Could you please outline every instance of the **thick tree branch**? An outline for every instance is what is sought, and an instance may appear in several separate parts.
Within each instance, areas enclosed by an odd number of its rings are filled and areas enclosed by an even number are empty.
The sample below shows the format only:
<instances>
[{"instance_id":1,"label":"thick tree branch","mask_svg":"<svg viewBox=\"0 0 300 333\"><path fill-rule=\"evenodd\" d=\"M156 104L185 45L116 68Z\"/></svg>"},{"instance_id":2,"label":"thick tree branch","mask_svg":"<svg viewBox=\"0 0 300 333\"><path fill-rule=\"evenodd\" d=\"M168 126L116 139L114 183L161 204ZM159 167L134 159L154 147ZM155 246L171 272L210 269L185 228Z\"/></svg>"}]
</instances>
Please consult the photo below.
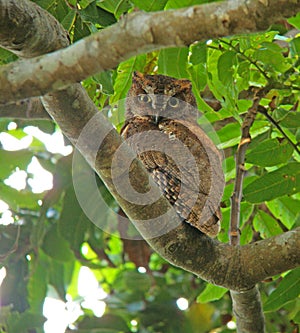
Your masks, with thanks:
<instances>
[{"instance_id":1,"label":"thick tree branch","mask_svg":"<svg viewBox=\"0 0 300 333\"><path fill-rule=\"evenodd\" d=\"M30 120L30 119L34 120L41 119L50 119L49 115L41 102L40 98L36 97L28 99L19 101L15 103L11 103L4 105L0 105L0 118L26 119Z\"/></svg>"},{"instance_id":2,"label":"thick tree branch","mask_svg":"<svg viewBox=\"0 0 300 333\"><path fill-rule=\"evenodd\" d=\"M76 89L73 85L66 91L48 95L44 98L48 111L60 126L62 130L77 147L100 176L126 213L135 224L137 228L155 250L173 264L193 273L210 282L238 291L250 289L258 282L268 277L293 268L300 264L300 228L294 230L272 238L247 245L234 247L211 239L185 223L178 223L176 215L168 202L163 197L151 206L142 207L126 201L117 191L111 177L111 166L114 155L122 142L120 137L103 115L99 113L95 116L96 108L83 90ZM132 153L128 148L121 157L122 163L126 165L129 161L134 160L132 169L134 182L132 186L146 193L152 183L143 167L133 159ZM167 231L172 225L177 227L159 237L153 237L153 225L149 226L143 221L165 212L168 213L158 221L155 231L161 231L164 227ZM73 96L76 95L75 103L68 105L68 96ZM96 153L100 142L102 142L101 149ZM120 177L123 173L122 166L120 166ZM90 119L93 119L88 126L84 129ZM105 141L100 137L106 137ZM79 135L82 135L78 142Z\"/></svg>"},{"instance_id":3,"label":"thick tree branch","mask_svg":"<svg viewBox=\"0 0 300 333\"><path fill-rule=\"evenodd\" d=\"M79 82L89 76L98 72L115 67L122 61L134 55L139 54L166 47L185 46L196 41L236 34L254 32L264 30L277 20L292 16L300 10L300 2L292 0L271 0L267 1L253 0L247 2L235 0L231 0L164 12L147 13L141 12L132 13L116 24L80 41L65 49L40 57L28 60L23 60L1 67L0 72L1 85L0 90L0 103L6 103L30 97L43 95L51 91L64 88L72 83ZM5 40L0 44L10 50L15 50L15 45L9 45L10 26L14 24L14 16L12 17L10 6L15 1L0 0L0 13L1 29L0 36ZM23 44L19 43L18 52L22 49ZM26 4L26 0L20 0L20 4ZM28 56L25 51L20 51L22 55ZM32 50L30 54L35 54Z\"/></svg>"},{"instance_id":4,"label":"thick tree branch","mask_svg":"<svg viewBox=\"0 0 300 333\"><path fill-rule=\"evenodd\" d=\"M238 147L236 155L236 177L234 185L234 190L231 199L230 233L230 244L234 246L239 245L240 233L239 225L240 221L240 207L242 196L243 181L245 170L244 168L246 151L248 146L251 141L250 130L255 120L260 101L265 94L264 90L259 90L254 97L252 106L249 108L242 125L242 131L241 140ZM252 333L265 331L264 324L264 316L261 304L260 295L257 286L249 290L240 292L231 290L230 292L233 302L233 311L237 319L238 332Z\"/></svg>"},{"instance_id":5,"label":"thick tree branch","mask_svg":"<svg viewBox=\"0 0 300 333\"><path fill-rule=\"evenodd\" d=\"M265 331L264 318L262 307L262 301L261 303L260 293L257 287L256 287L244 292L239 292L231 291L231 295L233 303L233 312L237 320L237 332L250 333L263 332Z\"/></svg>"},{"instance_id":6,"label":"thick tree branch","mask_svg":"<svg viewBox=\"0 0 300 333\"><path fill-rule=\"evenodd\" d=\"M0 43L1 47L8 49L18 56L25 58L30 58L68 46L69 43L67 33L61 26L58 21L54 20L51 15L33 2L21 0L17 1L4 0L0 0Z\"/></svg>"},{"instance_id":7,"label":"thick tree branch","mask_svg":"<svg viewBox=\"0 0 300 333\"><path fill-rule=\"evenodd\" d=\"M248 301L255 298L254 307L260 303L253 285L265 278L295 267L300 264L300 228L272 238L244 246L232 246L213 240L186 224L179 223L176 215L169 203L163 197L151 206L141 207L126 201L121 197L115 187L111 177L111 164L115 153L122 142L118 134L96 108L78 83L62 91L49 94L43 98L45 107L71 141L81 152L104 181L124 210L154 249L173 264L193 273L208 281L238 291L244 291ZM79 52L86 52L84 45L89 45L88 54L89 60L82 60L85 67L70 64L78 59L73 57L68 60L70 67L66 66L62 77L77 68L76 75L59 84L54 79L41 88L39 80L52 78L51 70L59 69L54 64L55 59L64 59L67 66L67 50L49 56L48 72L45 77L42 70L33 79L37 79L38 84L34 86L34 93L29 89L21 90L20 96L32 96L66 85L80 78L95 72L90 66L96 65L96 71L114 66L120 61L135 53L135 47L141 52L155 48L177 45L185 45L197 39L206 39L214 36L210 26L206 27L200 20L203 30L197 30L200 8L172 12L170 17L160 13L147 15L139 13L111 29L119 34L109 36L115 44L109 44L103 33L90 38L78 44ZM207 15L212 7L206 7L204 21L215 20L215 25L221 24L220 35L239 32L238 23L242 21L224 14L224 7L217 6L220 10L221 22L216 14ZM269 1L270 7L263 5L261 1L249 2L249 16L242 18L248 32L252 23L261 29L265 26L259 12L251 12L250 4L255 4L257 10L273 8L283 6L283 1ZM153 183L139 161L133 159L134 186L146 192ZM163 212L168 212L155 227L160 230L164 228L170 231L151 239L153 229L142 221ZM183 18L185 28L180 33L171 29L165 35L158 32L169 26L161 23L166 22L172 27L171 21L176 17L176 25L183 14L188 17ZM235 304L235 312L238 319L250 314L244 311L242 293L232 294ZM10 74L10 82L16 82L19 78L15 71L27 62L20 62ZM99 61L97 52L103 38L104 45L109 45L111 49L103 49ZM120 36L125 36L127 45L124 51L118 46ZM284 1L284 9L293 3L293 10L299 7L299 2ZM241 319L238 325L241 332L246 332L246 321ZM132 153L128 148L123 153L124 161L132 158ZM8 95L2 96L6 89L0 90L2 101L14 100ZM91 119L87 135L78 139ZM105 137L99 150L97 139L101 136ZM237 1L233 1L226 5L234 10ZM23 72L23 82L32 79ZM294 12L286 12L282 9L283 15L291 16ZM33 61L43 65L44 58ZM119 31L123 23L125 35ZM145 27L140 34L139 28L143 23ZM3 4L5 0L0 0L0 14ZM268 19L275 17L268 12ZM119 171L121 176L123 171L120 165ZM230 28L224 29L229 21ZM92 50L97 54L93 59ZM147 30L153 23L153 29ZM128 44L128 37L132 38ZM96 63L91 63L92 58Z\"/></svg>"},{"instance_id":8,"label":"thick tree branch","mask_svg":"<svg viewBox=\"0 0 300 333\"><path fill-rule=\"evenodd\" d=\"M270 239L240 247L233 247L227 244L223 244L204 235L188 225L179 223L177 227L165 234L148 240L155 250L172 263L196 274L204 279L233 290L246 290L252 287L258 282L268 277L293 268L300 264L300 228ZM114 154L122 142L118 134L102 114L96 108L80 84L71 86L65 90L53 93L43 97L45 106L50 115L56 120L62 130L74 145L78 147L82 154L99 174L129 217L133 220L145 238L149 238L151 231L145 224L140 222L160 212L169 212L158 228L169 228L171 223L176 225L177 216L163 197L154 204L143 209L139 206L126 201L117 193L111 178L111 165ZM133 186L147 192L150 185L154 186L149 178L147 172L134 158L133 171L136 182ZM78 144L78 139L90 119L92 119L92 126L89 130L87 137ZM95 152L96 138L108 134L95 158ZM123 155L124 161L132 158L132 153L128 148Z\"/></svg>"}]
</instances>

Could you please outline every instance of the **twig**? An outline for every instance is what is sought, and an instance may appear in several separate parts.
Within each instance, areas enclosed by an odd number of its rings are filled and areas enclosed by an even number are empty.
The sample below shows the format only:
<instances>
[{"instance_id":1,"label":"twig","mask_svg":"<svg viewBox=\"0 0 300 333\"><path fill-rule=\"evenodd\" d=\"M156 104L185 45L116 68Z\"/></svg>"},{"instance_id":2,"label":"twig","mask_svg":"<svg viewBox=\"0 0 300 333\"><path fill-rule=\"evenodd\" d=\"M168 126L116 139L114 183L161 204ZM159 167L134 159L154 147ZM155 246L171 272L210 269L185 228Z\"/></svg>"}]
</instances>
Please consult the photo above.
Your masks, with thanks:
<instances>
[{"instance_id":1,"label":"twig","mask_svg":"<svg viewBox=\"0 0 300 333\"><path fill-rule=\"evenodd\" d=\"M283 130L280 126L278 122L273 119L267 112L267 111L263 106L259 107L258 111L266 117L279 131L286 139L289 143L295 150L300 156L300 151L297 145L297 144L294 143Z\"/></svg>"},{"instance_id":2,"label":"twig","mask_svg":"<svg viewBox=\"0 0 300 333\"><path fill-rule=\"evenodd\" d=\"M219 39L221 43L225 44L228 46L229 46L238 54L243 58L248 61L257 68L257 69L265 78L269 83L270 79L270 78L264 70L259 66L257 61L252 59L251 57L247 56L245 52L241 50L237 47L234 45L233 45L232 41L228 42L222 39Z\"/></svg>"},{"instance_id":3,"label":"twig","mask_svg":"<svg viewBox=\"0 0 300 333\"><path fill-rule=\"evenodd\" d=\"M240 234L239 228L240 216L240 204L242 196L242 188L245 169L244 167L246 150L250 142L251 142L250 129L256 117L257 111L261 97L256 94L254 98L252 106L249 108L245 118L242 125L242 131L241 140L238 147L236 155L236 176L233 193L231 197L231 206L230 229L230 244L235 246L239 244Z\"/></svg>"}]
</instances>

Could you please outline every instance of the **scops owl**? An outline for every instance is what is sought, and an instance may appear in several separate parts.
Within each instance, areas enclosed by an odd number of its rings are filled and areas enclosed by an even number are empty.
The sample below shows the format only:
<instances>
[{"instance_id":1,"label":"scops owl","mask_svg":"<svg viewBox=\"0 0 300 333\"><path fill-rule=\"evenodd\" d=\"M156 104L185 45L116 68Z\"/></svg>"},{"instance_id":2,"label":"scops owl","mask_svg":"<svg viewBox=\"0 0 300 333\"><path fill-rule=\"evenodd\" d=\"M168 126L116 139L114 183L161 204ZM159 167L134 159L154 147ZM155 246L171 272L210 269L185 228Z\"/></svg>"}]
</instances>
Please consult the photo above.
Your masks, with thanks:
<instances>
[{"instance_id":1,"label":"scops owl","mask_svg":"<svg viewBox=\"0 0 300 333\"><path fill-rule=\"evenodd\" d=\"M196 101L192 91L191 81L184 79L177 79L161 75L144 75L136 71L133 75L131 88L128 93L126 103L125 123L121 131L123 137L135 152L153 178L163 194L175 209L180 218L207 235L214 237L219 232L220 224L220 211L219 207L224 187L224 181L221 163L221 155L212 142L199 126L197 120L199 113L196 106Z\"/></svg>"}]
</instances>

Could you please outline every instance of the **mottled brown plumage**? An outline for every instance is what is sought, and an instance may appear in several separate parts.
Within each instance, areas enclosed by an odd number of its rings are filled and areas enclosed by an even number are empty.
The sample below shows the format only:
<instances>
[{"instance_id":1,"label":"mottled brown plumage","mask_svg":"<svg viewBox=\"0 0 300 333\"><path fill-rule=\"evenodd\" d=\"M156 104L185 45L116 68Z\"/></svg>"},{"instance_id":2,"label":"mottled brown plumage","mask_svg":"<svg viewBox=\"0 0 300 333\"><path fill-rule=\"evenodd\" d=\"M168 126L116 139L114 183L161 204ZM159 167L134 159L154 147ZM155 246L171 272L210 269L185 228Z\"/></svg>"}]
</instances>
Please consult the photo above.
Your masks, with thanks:
<instances>
[{"instance_id":1,"label":"mottled brown plumage","mask_svg":"<svg viewBox=\"0 0 300 333\"><path fill-rule=\"evenodd\" d=\"M220 216L219 205L223 191L224 183L220 154L211 141L197 124L198 113L190 81L177 79L161 75L145 75L136 72L133 76L132 86L128 94L126 104L126 120L121 133L130 145L160 188L163 194L174 207L177 213L182 219L206 234L214 236L218 233Z\"/></svg>"}]
</instances>

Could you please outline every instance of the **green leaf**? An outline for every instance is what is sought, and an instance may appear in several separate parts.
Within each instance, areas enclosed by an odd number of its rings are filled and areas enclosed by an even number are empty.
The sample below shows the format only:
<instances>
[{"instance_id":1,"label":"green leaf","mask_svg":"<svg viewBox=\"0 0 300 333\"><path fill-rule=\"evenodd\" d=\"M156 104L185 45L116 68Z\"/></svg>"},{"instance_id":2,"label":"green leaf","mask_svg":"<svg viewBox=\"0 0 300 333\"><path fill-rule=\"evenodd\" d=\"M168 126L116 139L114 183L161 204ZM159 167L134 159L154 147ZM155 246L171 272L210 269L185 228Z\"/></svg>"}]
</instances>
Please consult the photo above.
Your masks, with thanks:
<instances>
[{"instance_id":1,"label":"green leaf","mask_svg":"<svg viewBox=\"0 0 300 333\"><path fill-rule=\"evenodd\" d=\"M299 223L300 221L300 211L299 209L300 205L300 201L287 196L286 196L267 202L267 205L270 210L274 216L280 220L288 229L291 229L293 225Z\"/></svg>"},{"instance_id":2,"label":"green leaf","mask_svg":"<svg viewBox=\"0 0 300 333\"><path fill-rule=\"evenodd\" d=\"M78 12L84 22L90 22L94 24L99 24L104 27L106 27L112 24L116 23L116 19L113 14L110 13L101 8L96 5L96 2L92 2L91 4L84 9Z\"/></svg>"},{"instance_id":3,"label":"green leaf","mask_svg":"<svg viewBox=\"0 0 300 333\"><path fill-rule=\"evenodd\" d=\"M129 9L132 8L131 2L122 0L96 0L97 6L98 6L104 9L109 12L113 13L118 19L123 13L128 12Z\"/></svg>"},{"instance_id":4,"label":"green leaf","mask_svg":"<svg viewBox=\"0 0 300 333\"><path fill-rule=\"evenodd\" d=\"M241 232L240 241L241 245L248 244L252 240L253 236L253 230L251 225L250 224L246 224L242 229Z\"/></svg>"},{"instance_id":5,"label":"green leaf","mask_svg":"<svg viewBox=\"0 0 300 333\"><path fill-rule=\"evenodd\" d=\"M61 22L60 22L63 27L68 31L70 31L71 30L76 18L76 11L70 11Z\"/></svg>"},{"instance_id":6,"label":"green leaf","mask_svg":"<svg viewBox=\"0 0 300 333\"><path fill-rule=\"evenodd\" d=\"M80 322L78 326L80 330L80 332L89 332L114 333L124 333L129 331L128 327L126 323L122 317L116 315L110 314L106 314L100 318L90 317L84 317L84 319Z\"/></svg>"},{"instance_id":7,"label":"green leaf","mask_svg":"<svg viewBox=\"0 0 300 333\"><path fill-rule=\"evenodd\" d=\"M131 58L126 61L122 62L118 67L117 74L114 85L114 89L115 93L110 100L110 104L114 104L119 101L125 98L128 91L131 85L133 72L137 70L143 72L144 68L146 64L146 55L140 55Z\"/></svg>"},{"instance_id":8,"label":"green leaf","mask_svg":"<svg viewBox=\"0 0 300 333\"><path fill-rule=\"evenodd\" d=\"M279 285L271 294L264 305L264 311L275 311L279 309L284 306L288 302L293 300L299 296L300 290L300 268L297 268L286 275L282 280Z\"/></svg>"},{"instance_id":9,"label":"green leaf","mask_svg":"<svg viewBox=\"0 0 300 333\"><path fill-rule=\"evenodd\" d=\"M259 203L264 201L268 201L284 195L290 195L296 193L300 191L300 163L293 162L282 167L273 172L267 173L260 177L255 180L244 188L244 199L249 202L255 203Z\"/></svg>"},{"instance_id":10,"label":"green leaf","mask_svg":"<svg viewBox=\"0 0 300 333\"><path fill-rule=\"evenodd\" d=\"M48 279L49 271L48 273L49 258L42 252L44 251L39 251L39 256L32 259L30 267L29 280L27 286L28 294L28 298L31 310L42 313L43 306L45 297L46 297L48 284Z\"/></svg>"},{"instance_id":11,"label":"green leaf","mask_svg":"<svg viewBox=\"0 0 300 333\"><path fill-rule=\"evenodd\" d=\"M125 271L120 273L122 277L124 284L126 290L133 291L146 292L151 286L151 278L146 274L142 274L136 271Z\"/></svg>"},{"instance_id":12,"label":"green leaf","mask_svg":"<svg viewBox=\"0 0 300 333\"><path fill-rule=\"evenodd\" d=\"M168 0L152 0L148 1L142 0L131 0L132 3L138 8L147 12L152 11L156 11L163 10Z\"/></svg>"},{"instance_id":13,"label":"green leaf","mask_svg":"<svg viewBox=\"0 0 300 333\"><path fill-rule=\"evenodd\" d=\"M293 148L286 139L280 142L276 139L270 139L260 143L256 146L249 152L247 153L246 158L247 163L251 163L257 165L259 165L264 167L268 166L272 166L287 162L293 154Z\"/></svg>"},{"instance_id":14,"label":"green leaf","mask_svg":"<svg viewBox=\"0 0 300 333\"><path fill-rule=\"evenodd\" d=\"M60 262L56 260L51 260L48 267L49 273L49 281L50 285L54 287L61 300L65 301L66 293L66 288L70 283L72 278L72 274L74 267L74 262L72 261L64 262Z\"/></svg>"},{"instance_id":15,"label":"green leaf","mask_svg":"<svg viewBox=\"0 0 300 333\"><path fill-rule=\"evenodd\" d=\"M111 95L114 93L113 83L112 76L112 71L104 71L102 72L97 74L93 76L96 82L100 84L103 92L104 94Z\"/></svg>"},{"instance_id":16,"label":"green leaf","mask_svg":"<svg viewBox=\"0 0 300 333\"><path fill-rule=\"evenodd\" d=\"M88 24L85 22L83 22L82 18L78 15L77 14L76 19L74 25L74 32L72 36L71 34L72 41L73 43L91 34Z\"/></svg>"},{"instance_id":17,"label":"green leaf","mask_svg":"<svg viewBox=\"0 0 300 333\"><path fill-rule=\"evenodd\" d=\"M191 46L191 51L192 53L190 57L190 61L193 65L204 64L206 63L207 59L207 46L206 42L200 42Z\"/></svg>"},{"instance_id":18,"label":"green leaf","mask_svg":"<svg viewBox=\"0 0 300 333\"><path fill-rule=\"evenodd\" d=\"M286 20L289 22L289 23L298 29L300 29L300 12L298 12L297 15Z\"/></svg>"},{"instance_id":19,"label":"green leaf","mask_svg":"<svg viewBox=\"0 0 300 333\"><path fill-rule=\"evenodd\" d=\"M39 207L38 202L39 198L40 200L42 196L41 194L35 194L27 190L23 190L19 191L11 187L4 184L5 183L0 183L0 199L6 202L13 210L17 211L21 208L33 209L37 209Z\"/></svg>"},{"instance_id":20,"label":"green leaf","mask_svg":"<svg viewBox=\"0 0 300 333\"><path fill-rule=\"evenodd\" d=\"M77 200L73 187L69 187L64 197L63 206L62 208L58 226L59 233L63 238L69 242L70 246L74 251L78 251L85 238L85 234L90 224L90 222L81 208Z\"/></svg>"},{"instance_id":21,"label":"green leaf","mask_svg":"<svg viewBox=\"0 0 300 333\"><path fill-rule=\"evenodd\" d=\"M236 63L237 57L236 52L232 51L226 51L219 57L217 66L218 70L218 76L220 81L225 85L234 83L233 82L233 76L234 70L233 72L233 67Z\"/></svg>"},{"instance_id":22,"label":"green leaf","mask_svg":"<svg viewBox=\"0 0 300 333\"><path fill-rule=\"evenodd\" d=\"M189 77L188 73L186 69L189 49L185 47L186 48L172 48L164 49L159 52L158 61L158 73L169 76L177 78L187 78Z\"/></svg>"},{"instance_id":23,"label":"green leaf","mask_svg":"<svg viewBox=\"0 0 300 333\"><path fill-rule=\"evenodd\" d=\"M286 116L280 121L280 125L287 128L299 128L300 126L300 112L288 112Z\"/></svg>"},{"instance_id":24,"label":"green leaf","mask_svg":"<svg viewBox=\"0 0 300 333\"><path fill-rule=\"evenodd\" d=\"M218 1L220 0L168 0L165 9L175 9L180 8L187 7L200 4L212 2Z\"/></svg>"},{"instance_id":25,"label":"green leaf","mask_svg":"<svg viewBox=\"0 0 300 333\"><path fill-rule=\"evenodd\" d=\"M266 68L270 69L274 69L280 72L284 72L290 68L290 66L282 54L282 50L281 47L274 43L270 42L263 42L260 46L260 48L254 53L254 57L259 61L263 63Z\"/></svg>"},{"instance_id":26,"label":"green leaf","mask_svg":"<svg viewBox=\"0 0 300 333\"><path fill-rule=\"evenodd\" d=\"M225 288L211 284L208 283L205 288L197 298L197 302L202 303L206 303L217 300L221 299L228 290Z\"/></svg>"},{"instance_id":27,"label":"green leaf","mask_svg":"<svg viewBox=\"0 0 300 333\"><path fill-rule=\"evenodd\" d=\"M259 210L254 218L253 223L254 227L256 231L260 232L262 238L269 238L271 237L282 233L282 230L279 225L277 221L269 215L263 211Z\"/></svg>"},{"instance_id":28,"label":"green leaf","mask_svg":"<svg viewBox=\"0 0 300 333\"><path fill-rule=\"evenodd\" d=\"M194 93L198 103L198 98L202 99L202 103L206 104L205 106L200 108L203 111L208 111L213 112L212 108L205 103L204 102L201 96L200 95L200 91L202 91L205 87L207 83L207 78L206 67L202 64L197 64L199 65L192 66L187 70L190 74L190 78L192 82Z\"/></svg>"},{"instance_id":29,"label":"green leaf","mask_svg":"<svg viewBox=\"0 0 300 333\"><path fill-rule=\"evenodd\" d=\"M74 258L69 246L68 242L59 234L58 230L57 225L53 225L50 229L45 235L43 243L42 248L47 255L52 258L59 261L70 261Z\"/></svg>"},{"instance_id":30,"label":"green leaf","mask_svg":"<svg viewBox=\"0 0 300 333\"><path fill-rule=\"evenodd\" d=\"M16 168L17 167L22 170L26 170L26 169L28 165L31 161L33 154L32 152L28 150L8 151L4 150L0 150L0 161L5 161L5 163L1 163L0 166L0 178L4 179L8 177Z\"/></svg>"},{"instance_id":31,"label":"green leaf","mask_svg":"<svg viewBox=\"0 0 300 333\"><path fill-rule=\"evenodd\" d=\"M42 316L39 314L33 313L29 311L20 314L15 312L11 313L7 321L8 323L8 332L28 333L31 329L37 328L41 328L43 325L46 319Z\"/></svg>"},{"instance_id":32,"label":"green leaf","mask_svg":"<svg viewBox=\"0 0 300 333\"><path fill-rule=\"evenodd\" d=\"M240 126L239 123L235 122L236 123L230 123L224 126L224 127L217 131L217 134L221 143L220 148L225 148L238 144L240 140L241 132Z\"/></svg>"},{"instance_id":33,"label":"green leaf","mask_svg":"<svg viewBox=\"0 0 300 333\"><path fill-rule=\"evenodd\" d=\"M294 38L290 43L290 48L291 54L293 57L297 57L300 53L300 37L296 38Z\"/></svg>"}]
</instances>

